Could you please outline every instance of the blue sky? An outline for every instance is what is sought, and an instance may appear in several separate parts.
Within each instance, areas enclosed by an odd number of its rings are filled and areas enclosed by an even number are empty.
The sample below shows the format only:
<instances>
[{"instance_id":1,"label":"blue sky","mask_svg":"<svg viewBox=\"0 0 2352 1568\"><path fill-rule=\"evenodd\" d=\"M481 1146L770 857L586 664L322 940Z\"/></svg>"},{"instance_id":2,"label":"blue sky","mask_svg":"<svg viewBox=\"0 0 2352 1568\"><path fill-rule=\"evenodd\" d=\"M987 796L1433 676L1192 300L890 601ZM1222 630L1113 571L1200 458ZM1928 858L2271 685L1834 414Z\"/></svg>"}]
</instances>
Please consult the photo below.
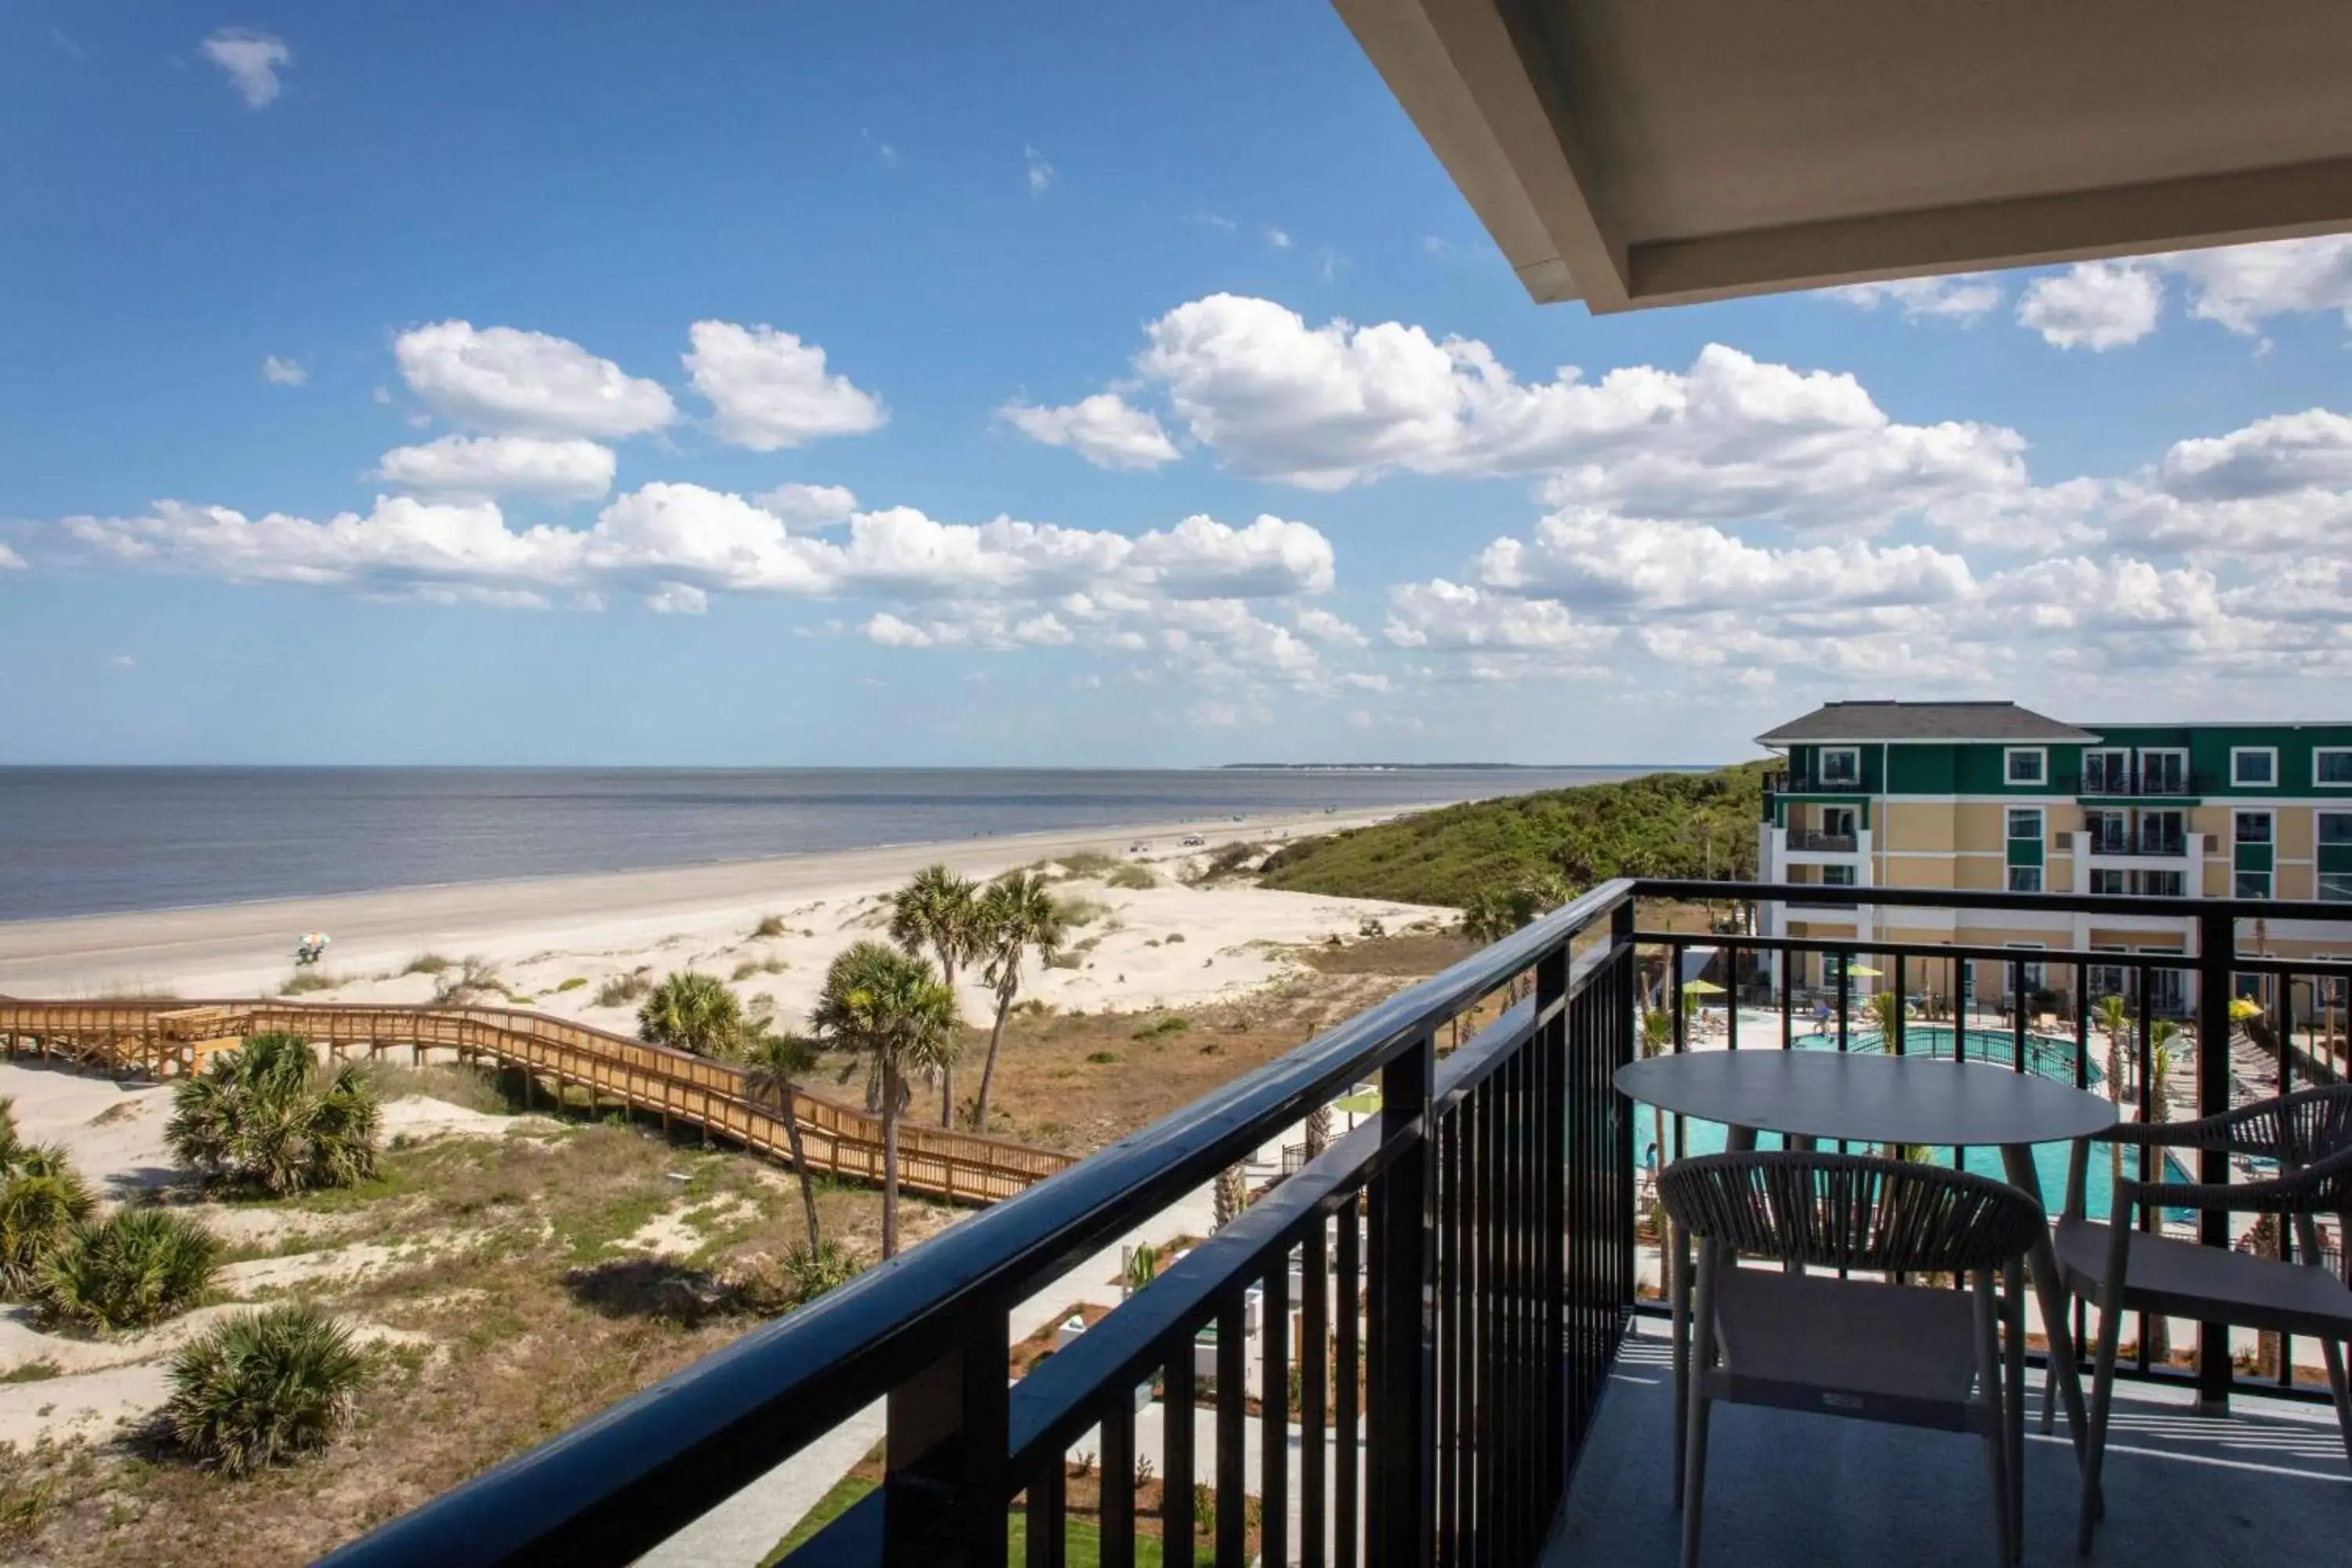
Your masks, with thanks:
<instances>
[{"instance_id":1,"label":"blue sky","mask_svg":"<svg viewBox=\"0 0 2352 1568\"><path fill-rule=\"evenodd\" d=\"M1825 696L2006 695L2073 718L2343 716L2352 423L2343 416L2352 252L2338 239L1608 318L1531 305L1332 12L1318 0L1181 7L421 3L248 8L20 1L0 14L0 761L1190 764L1234 758L1687 762L1747 754L1746 737Z\"/></svg>"}]
</instances>

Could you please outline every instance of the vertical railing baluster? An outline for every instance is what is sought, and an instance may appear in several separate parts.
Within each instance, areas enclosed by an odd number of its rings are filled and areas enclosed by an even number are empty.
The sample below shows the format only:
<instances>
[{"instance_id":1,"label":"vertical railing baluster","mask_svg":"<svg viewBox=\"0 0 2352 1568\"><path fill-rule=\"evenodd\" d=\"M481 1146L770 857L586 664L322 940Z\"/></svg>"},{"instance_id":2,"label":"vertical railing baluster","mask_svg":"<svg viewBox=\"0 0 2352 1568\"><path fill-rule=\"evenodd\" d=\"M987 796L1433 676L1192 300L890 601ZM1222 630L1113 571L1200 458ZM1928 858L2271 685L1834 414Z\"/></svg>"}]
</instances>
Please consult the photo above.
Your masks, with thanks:
<instances>
[{"instance_id":1,"label":"vertical railing baluster","mask_svg":"<svg viewBox=\"0 0 2352 1568\"><path fill-rule=\"evenodd\" d=\"M2278 1032L2278 1092L2283 1095L2294 1092L2294 976L2291 971L2279 974L2280 1000ZM2282 1332L2278 1337L2279 1350L2278 1384L2283 1388L2293 1386L2293 1336ZM2282 1215L2276 1217L2277 1257L2284 1262L2293 1258L2291 1233L2294 1227ZM2352 1247L2352 1236L2346 1236L2343 1244ZM2315 976L2315 1003L2319 980Z\"/></svg>"},{"instance_id":2,"label":"vertical railing baluster","mask_svg":"<svg viewBox=\"0 0 2352 1568\"><path fill-rule=\"evenodd\" d=\"M1024 1523L1026 1536L1024 1560L1027 1568L1066 1568L1066 1457L1058 1453L1053 1456L1046 1472L1034 1479L1027 1489L1028 1505ZM985 1542L975 1540L964 1542L964 1550L985 1549ZM1003 1533L1000 1529L995 1537L1000 1552L1003 1548Z\"/></svg>"},{"instance_id":3,"label":"vertical railing baluster","mask_svg":"<svg viewBox=\"0 0 2352 1568\"><path fill-rule=\"evenodd\" d=\"M1372 1182L1371 1222L1381 1250L1382 1270L1373 1283L1381 1302L1381 1328L1373 1353L1381 1368L1381 1382L1370 1415L1381 1471L1372 1498L1372 1568L1416 1568L1428 1561L1433 1476L1428 1391L1432 1361L1428 1313L1431 1288L1429 1238L1433 1166L1428 1132L1434 1064L1433 1036L1423 1035L1382 1069L1383 1118L1394 1118L1400 1133L1416 1123L1418 1129Z\"/></svg>"},{"instance_id":4,"label":"vertical railing baluster","mask_svg":"<svg viewBox=\"0 0 2352 1568\"><path fill-rule=\"evenodd\" d=\"M1462 1120L1458 1107L1437 1122L1439 1215L1435 1236L1438 1251L1436 1417L1437 1467L1435 1560L1440 1568L1453 1568L1459 1559L1459 1489L1463 1447L1461 1439L1463 1312L1462 1228L1464 1224Z\"/></svg>"},{"instance_id":5,"label":"vertical railing baluster","mask_svg":"<svg viewBox=\"0 0 2352 1568\"><path fill-rule=\"evenodd\" d=\"M2229 1101L2229 1006L2235 947L2235 920L2229 912L2206 910L2198 915L2198 1116L2214 1115L2227 1109ZM2198 1359L2200 1404L2211 1414L2225 1410L2233 1372L2229 1352L2229 1331L2225 1324L2200 1324ZM2208 1210L2200 1215L2200 1241L2207 1247L2226 1247L2230 1245L2230 1215ZM2199 1181L2218 1185L2230 1180L2229 1159L2224 1150L2200 1151Z\"/></svg>"},{"instance_id":6,"label":"vertical railing baluster","mask_svg":"<svg viewBox=\"0 0 2352 1568\"><path fill-rule=\"evenodd\" d=\"M1562 1491L1565 1474L1566 1325L1567 1300L1566 1241L1568 1175L1565 1092L1573 1001L1567 994L1572 957L1565 939L1538 970L1538 1007L1558 1005L1559 1012L1539 1040L1537 1104L1542 1134L1536 1176L1539 1184L1540 1270L1535 1288L1541 1328L1538 1374L1542 1430L1537 1458L1544 1515L1549 1519Z\"/></svg>"},{"instance_id":7,"label":"vertical railing baluster","mask_svg":"<svg viewBox=\"0 0 2352 1568\"><path fill-rule=\"evenodd\" d=\"M1266 1568L1286 1568L1289 1458L1289 1251L1286 1247L1276 1252L1263 1282L1261 1310L1260 1512L1262 1521L1259 1562Z\"/></svg>"},{"instance_id":8,"label":"vertical railing baluster","mask_svg":"<svg viewBox=\"0 0 2352 1568\"><path fill-rule=\"evenodd\" d=\"M1192 1568L1195 1527L1193 1496L1196 1470L1194 1360L1197 1331L1188 1330L1177 1338L1167 1358L1162 1375L1161 1536L1163 1563L1170 1568Z\"/></svg>"},{"instance_id":9,"label":"vertical railing baluster","mask_svg":"<svg viewBox=\"0 0 2352 1568\"><path fill-rule=\"evenodd\" d=\"M1221 1568L1245 1568L1245 1502L1246 1342L1244 1296L1238 1289L1222 1309L1218 1319L1215 1409L1216 1447L1215 1555Z\"/></svg>"},{"instance_id":10,"label":"vertical railing baluster","mask_svg":"<svg viewBox=\"0 0 2352 1568\"><path fill-rule=\"evenodd\" d=\"M1359 1436L1362 1357L1360 1322L1362 1274L1360 1203L1352 1192L1337 1212L1335 1394L1334 1450L1333 1568L1356 1568L1362 1560L1360 1551L1362 1458Z\"/></svg>"},{"instance_id":11,"label":"vertical railing baluster","mask_svg":"<svg viewBox=\"0 0 2352 1568\"><path fill-rule=\"evenodd\" d=\"M1327 1420L1329 1366L1328 1342L1329 1292L1327 1223L1319 1215L1307 1227L1302 1249L1301 1441L1300 1468L1301 1568L1324 1568L1328 1559L1326 1549L1328 1437Z\"/></svg>"},{"instance_id":12,"label":"vertical railing baluster","mask_svg":"<svg viewBox=\"0 0 2352 1568\"><path fill-rule=\"evenodd\" d=\"M1780 1005L1781 1031L1781 1047L1784 1050L1794 1048L1792 987L1794 969L1794 949L1784 947L1779 951L1780 991Z\"/></svg>"},{"instance_id":13,"label":"vertical railing baluster","mask_svg":"<svg viewBox=\"0 0 2352 1568\"><path fill-rule=\"evenodd\" d=\"M2152 1023L2149 1007L2151 965L2143 962L2136 971L2135 1079L2134 1094L2137 1121L2145 1126L2153 1121L2153 1078L2151 1056ZM2137 1370L2145 1375L2150 1364L2149 1313L2142 1310L2137 1315ZM2138 1144L2137 1179L2143 1184L2153 1182L2158 1153L2150 1145ZM2143 1205L2138 1216L2139 1228L2152 1233L2157 1227L2155 1211Z\"/></svg>"},{"instance_id":14,"label":"vertical railing baluster","mask_svg":"<svg viewBox=\"0 0 2352 1568\"><path fill-rule=\"evenodd\" d=\"M1098 1476L1098 1512L1099 1559L1102 1568L1136 1568L1136 1457L1134 1390L1122 1388L1106 1404L1100 1424L1101 1445Z\"/></svg>"}]
</instances>

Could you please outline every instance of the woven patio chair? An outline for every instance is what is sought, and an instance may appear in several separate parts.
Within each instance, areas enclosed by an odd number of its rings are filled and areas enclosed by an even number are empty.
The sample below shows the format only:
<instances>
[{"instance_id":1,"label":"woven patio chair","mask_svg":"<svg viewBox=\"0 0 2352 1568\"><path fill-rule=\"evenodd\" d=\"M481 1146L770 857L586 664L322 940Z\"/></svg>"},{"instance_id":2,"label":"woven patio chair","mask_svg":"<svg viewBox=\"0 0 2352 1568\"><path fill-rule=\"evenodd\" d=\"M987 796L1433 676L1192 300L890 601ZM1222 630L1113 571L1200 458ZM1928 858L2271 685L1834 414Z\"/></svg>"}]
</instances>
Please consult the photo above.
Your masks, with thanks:
<instances>
[{"instance_id":1,"label":"woven patio chair","mask_svg":"<svg viewBox=\"0 0 2352 1568\"><path fill-rule=\"evenodd\" d=\"M1711 1404L1748 1404L1978 1435L1985 1441L2000 1562L2015 1563L2021 1549L2023 1342L2022 1257L2047 1223L2040 1206L2018 1189L1969 1173L1879 1158L1808 1152L1765 1152L1683 1159L1663 1173L1659 1191L1670 1216L1700 1241L1688 1399L1682 1552L1683 1568L1697 1568ZM1940 1274L1968 1278L1969 1291L1905 1282L1906 1277ZM1803 1273L1806 1268L1885 1274L1885 1281ZM1739 1268L1741 1256L1777 1260L1780 1269Z\"/></svg>"},{"instance_id":2,"label":"woven patio chair","mask_svg":"<svg viewBox=\"0 0 2352 1568\"><path fill-rule=\"evenodd\" d=\"M2325 1266L2315 1216L2333 1214L2340 1226L2352 1226L2352 1084L2303 1090L2186 1123L2125 1123L2075 1142L2054 1248L2068 1289L2099 1309L2100 1320L2084 1468L2077 1549L2088 1552L2100 1505L2099 1488L2122 1318L2134 1310L2319 1339L2348 1462L2352 1460L2352 1384L2347 1384L2344 1343L2352 1338L2352 1287ZM2084 1217L2088 1159L2094 1140L2148 1148L2212 1151L2273 1160L2280 1174L2271 1179L2221 1184L2118 1181L2106 1223ZM2293 1229L2298 1259L2288 1262L2138 1230L2141 1215L2167 1209L2274 1215Z\"/></svg>"}]
</instances>

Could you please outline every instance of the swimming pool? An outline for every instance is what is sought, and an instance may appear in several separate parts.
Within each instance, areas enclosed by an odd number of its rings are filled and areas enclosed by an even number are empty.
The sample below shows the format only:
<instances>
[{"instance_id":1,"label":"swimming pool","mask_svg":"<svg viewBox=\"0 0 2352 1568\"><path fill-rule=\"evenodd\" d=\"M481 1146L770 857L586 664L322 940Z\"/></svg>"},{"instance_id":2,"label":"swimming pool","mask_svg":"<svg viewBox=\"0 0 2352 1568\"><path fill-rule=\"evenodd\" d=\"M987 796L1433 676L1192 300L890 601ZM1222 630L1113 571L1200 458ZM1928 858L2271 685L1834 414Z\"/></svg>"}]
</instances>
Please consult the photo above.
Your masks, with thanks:
<instances>
[{"instance_id":1,"label":"swimming pool","mask_svg":"<svg viewBox=\"0 0 2352 1568\"><path fill-rule=\"evenodd\" d=\"M2045 1206L2054 1218L2063 1205L2071 1144L2061 1142L2034 1145L2034 1161ZM2071 1038L2028 1034L2029 1069L2065 1083L2074 1081L2076 1047ZM1963 1033L1964 1059L2009 1068L2014 1061L2015 1037L2006 1031L1970 1029ZM1903 1033L1905 1055L1950 1059L1954 1048L1951 1026L1906 1021ZM2090 1217L2105 1218L2112 1200L2110 1162L2104 1150L2095 1148L2085 1178L2085 1212ZM1693 1120L1684 1128L1682 1152L1696 1155L1723 1152L1727 1131L1721 1124ZM1999 1180L2006 1180L1999 1149L1970 1147L1961 1168ZM1637 1158L1646 1167L1656 1134L1657 1114L1645 1106L1634 1130ZM1879 1030L1849 1027L1848 1051L1883 1054L1887 1047ZM1810 1032L1793 1037L1794 1047L1810 1050L1836 1050L1834 1036ZM2190 1183L2198 1178L2168 1152L2161 1180ZM1657 1151L1660 1161L1674 1159L1677 1116L1663 1117L1666 1148ZM1777 1032L1750 1045L1747 1016L1741 1020L1742 1048L1779 1048ZM2094 1046L2086 1079L2095 1088L2105 1079ZM1956 1152L1948 1145L1930 1150L1931 1161L1950 1167ZM1779 1134L1761 1133L1758 1147L1773 1150L1783 1145ZM2126 1149L2127 1169L2136 1169L2137 1152ZM1850 1152L1873 1152L1869 1145L1849 1145ZM2187 1214L2168 1214L2168 1219L2189 1220Z\"/></svg>"}]
</instances>

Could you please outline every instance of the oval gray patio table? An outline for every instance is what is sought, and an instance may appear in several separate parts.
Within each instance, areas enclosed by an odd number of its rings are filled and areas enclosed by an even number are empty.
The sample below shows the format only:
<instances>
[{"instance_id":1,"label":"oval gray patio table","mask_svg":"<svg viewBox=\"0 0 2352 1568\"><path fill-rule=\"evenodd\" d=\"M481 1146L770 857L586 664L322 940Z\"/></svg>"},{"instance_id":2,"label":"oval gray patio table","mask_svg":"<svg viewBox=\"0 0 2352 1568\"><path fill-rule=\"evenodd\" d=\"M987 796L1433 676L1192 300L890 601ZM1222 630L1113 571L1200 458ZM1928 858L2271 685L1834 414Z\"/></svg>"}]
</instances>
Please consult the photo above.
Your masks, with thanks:
<instances>
[{"instance_id":1,"label":"oval gray patio table","mask_svg":"<svg viewBox=\"0 0 2352 1568\"><path fill-rule=\"evenodd\" d=\"M1752 1150L1759 1129L1809 1140L1832 1139L1852 1142L2000 1148L2008 1182L2042 1202L2032 1145L2074 1139L2106 1130L2117 1120L2109 1101L2068 1085L1998 1066L1920 1058L1802 1050L1752 1049L1685 1052L1645 1058L1618 1068L1612 1082L1627 1097L1682 1116L1725 1124L1727 1152ZM2046 1227L2026 1259L2070 1428L2079 1458L2084 1433L2082 1395L2068 1320L2070 1307ZM1687 1373L1687 1266L1677 1255L1673 1268L1675 1427L1674 1498L1680 1502L1683 1457L1679 1437Z\"/></svg>"}]
</instances>

